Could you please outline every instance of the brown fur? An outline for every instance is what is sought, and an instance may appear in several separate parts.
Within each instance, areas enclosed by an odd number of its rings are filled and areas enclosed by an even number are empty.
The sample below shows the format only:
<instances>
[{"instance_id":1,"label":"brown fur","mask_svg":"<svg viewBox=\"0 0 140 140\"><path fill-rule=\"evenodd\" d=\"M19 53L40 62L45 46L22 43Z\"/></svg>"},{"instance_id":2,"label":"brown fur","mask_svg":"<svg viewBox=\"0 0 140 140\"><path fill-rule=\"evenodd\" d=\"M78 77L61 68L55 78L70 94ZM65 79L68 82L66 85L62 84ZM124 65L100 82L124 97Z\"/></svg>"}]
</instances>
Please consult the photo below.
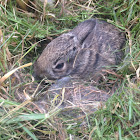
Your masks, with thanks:
<instances>
[{"instance_id":1,"label":"brown fur","mask_svg":"<svg viewBox=\"0 0 140 140\"><path fill-rule=\"evenodd\" d=\"M83 22L79 24L79 25L69 32L61 35L48 44L34 65L34 76L42 78L46 77L49 79L59 79L66 76L71 76L78 77L83 79L96 76L101 70L108 66L112 66L118 64L121 60L123 54L121 50L124 45L125 39L125 37L123 33L113 25L108 23L107 22L96 19L91 19Z\"/></svg>"}]
</instances>

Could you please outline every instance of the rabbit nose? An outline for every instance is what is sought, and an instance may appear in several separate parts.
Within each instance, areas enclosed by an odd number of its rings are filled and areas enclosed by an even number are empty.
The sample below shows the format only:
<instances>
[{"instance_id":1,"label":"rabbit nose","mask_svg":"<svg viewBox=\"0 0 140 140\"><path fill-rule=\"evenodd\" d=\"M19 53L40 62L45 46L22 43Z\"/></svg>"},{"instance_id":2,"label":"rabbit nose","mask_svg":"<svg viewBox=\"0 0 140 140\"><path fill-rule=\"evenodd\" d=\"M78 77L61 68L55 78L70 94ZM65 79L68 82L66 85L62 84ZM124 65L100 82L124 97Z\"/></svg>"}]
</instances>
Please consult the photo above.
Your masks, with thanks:
<instances>
[{"instance_id":1,"label":"rabbit nose","mask_svg":"<svg viewBox=\"0 0 140 140\"><path fill-rule=\"evenodd\" d=\"M32 69L33 71L32 76L33 76L35 80L40 81L41 81L41 78L38 74L37 66L36 61L33 65Z\"/></svg>"},{"instance_id":2,"label":"rabbit nose","mask_svg":"<svg viewBox=\"0 0 140 140\"><path fill-rule=\"evenodd\" d=\"M41 81L41 79L34 71L32 75L33 76L35 80L40 81Z\"/></svg>"}]
</instances>

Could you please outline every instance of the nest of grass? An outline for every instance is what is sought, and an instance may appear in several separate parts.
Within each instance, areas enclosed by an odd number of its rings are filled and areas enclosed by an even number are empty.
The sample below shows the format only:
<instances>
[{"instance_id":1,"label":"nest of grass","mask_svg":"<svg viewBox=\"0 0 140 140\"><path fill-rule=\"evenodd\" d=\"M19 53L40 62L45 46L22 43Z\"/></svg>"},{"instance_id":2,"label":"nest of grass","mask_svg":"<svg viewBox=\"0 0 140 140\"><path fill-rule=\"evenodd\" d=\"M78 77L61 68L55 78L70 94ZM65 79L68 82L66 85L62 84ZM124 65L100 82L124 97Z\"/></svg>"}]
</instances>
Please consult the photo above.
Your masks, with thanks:
<instances>
[{"instance_id":1,"label":"nest of grass","mask_svg":"<svg viewBox=\"0 0 140 140\"><path fill-rule=\"evenodd\" d=\"M94 139L109 138L116 139L129 138L136 139L140 137L140 127L139 118L140 114L139 105L140 100L139 79L140 81L139 74L140 70L139 61L140 57L139 52L140 36L139 7L140 3L136 0L129 2L115 0L113 3L109 1L80 0L60 1L55 1L54 4L49 6L45 1L39 1L23 0L22 2L17 0L13 1L0 1L0 77L0 114L0 135L1 139L68 139ZM104 80L98 84L98 89L92 86L92 83L77 83L73 82L64 88L49 91L51 83L46 85L35 83L32 74L32 67L20 67L24 64L35 61L45 46L55 37L71 29L80 22L93 17L106 20L126 32L127 40L126 49L126 55L122 63L118 68L118 72L107 71L108 75L104 75ZM11 71L15 68L15 71Z\"/></svg>"}]
</instances>

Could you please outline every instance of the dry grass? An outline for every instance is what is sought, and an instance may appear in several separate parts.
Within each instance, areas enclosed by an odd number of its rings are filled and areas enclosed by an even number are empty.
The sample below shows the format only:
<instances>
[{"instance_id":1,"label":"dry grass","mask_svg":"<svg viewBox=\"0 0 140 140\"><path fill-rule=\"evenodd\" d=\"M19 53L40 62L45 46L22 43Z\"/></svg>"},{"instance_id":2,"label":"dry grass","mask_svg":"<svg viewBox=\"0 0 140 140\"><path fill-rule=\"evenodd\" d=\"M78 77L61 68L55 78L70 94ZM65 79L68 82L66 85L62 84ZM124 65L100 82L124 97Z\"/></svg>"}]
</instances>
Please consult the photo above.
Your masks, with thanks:
<instances>
[{"instance_id":1,"label":"dry grass","mask_svg":"<svg viewBox=\"0 0 140 140\"><path fill-rule=\"evenodd\" d=\"M140 56L140 7L140 2L136 0L132 0L128 2L123 0L111 2L109 0L105 1L84 0L56 1L54 5L50 7L44 2L37 1L34 3L29 0L23 2L21 7L19 1L0 1L0 86L0 139L4 140L11 139L61 139L103 139L140 139L140 83L139 85L140 77L140 68L139 64ZM33 80L32 73L32 68L30 67L19 69L10 76L4 79L3 76L14 69L20 67L25 64L35 61L47 43L60 34L67 31L75 26L80 22L91 17L96 17L100 19L104 19L126 32L127 43L125 49L125 58L120 66L119 64L117 73L109 71L105 78L105 82L100 83L99 88L109 90L111 87L114 91L112 97L105 92L99 90L100 94L94 94L96 89L90 86L92 85L87 86L83 83L79 85L71 85L67 88L62 90L60 95L57 94L57 90L53 95L51 90L46 93L50 85L40 85ZM85 92L93 98L92 102L89 101L84 94ZM99 101L95 99L99 95L106 99ZM83 102L79 102L77 99L81 98L82 96ZM95 113L95 108L98 109ZM105 103L104 103L107 99L109 100ZM45 107L45 112L43 115L44 109ZM116 91L116 85L118 86Z\"/></svg>"}]
</instances>

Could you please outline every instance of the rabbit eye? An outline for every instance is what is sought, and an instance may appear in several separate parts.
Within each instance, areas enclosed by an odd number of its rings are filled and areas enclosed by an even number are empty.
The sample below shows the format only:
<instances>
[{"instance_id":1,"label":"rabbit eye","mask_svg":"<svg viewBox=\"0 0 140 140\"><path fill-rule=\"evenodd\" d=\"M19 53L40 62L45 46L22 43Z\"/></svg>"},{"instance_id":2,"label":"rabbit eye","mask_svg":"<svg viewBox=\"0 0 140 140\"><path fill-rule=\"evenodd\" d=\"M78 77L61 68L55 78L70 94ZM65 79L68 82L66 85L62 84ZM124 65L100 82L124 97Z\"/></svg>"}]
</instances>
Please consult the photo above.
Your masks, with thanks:
<instances>
[{"instance_id":1,"label":"rabbit eye","mask_svg":"<svg viewBox=\"0 0 140 140\"><path fill-rule=\"evenodd\" d=\"M57 64L55 68L60 70L61 69L64 67L64 63L60 63L58 64Z\"/></svg>"}]
</instances>

